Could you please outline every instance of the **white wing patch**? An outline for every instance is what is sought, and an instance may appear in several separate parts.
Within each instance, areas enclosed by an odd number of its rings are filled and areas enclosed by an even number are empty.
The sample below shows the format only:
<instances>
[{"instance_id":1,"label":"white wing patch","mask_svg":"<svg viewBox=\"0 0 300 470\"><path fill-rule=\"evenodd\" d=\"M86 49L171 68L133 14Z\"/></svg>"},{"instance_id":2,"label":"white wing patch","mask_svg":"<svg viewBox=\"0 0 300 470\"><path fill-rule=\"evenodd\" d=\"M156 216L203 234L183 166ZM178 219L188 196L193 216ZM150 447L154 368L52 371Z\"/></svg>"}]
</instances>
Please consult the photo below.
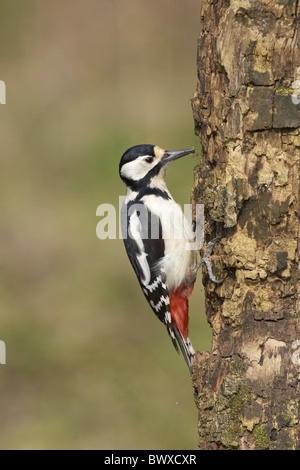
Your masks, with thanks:
<instances>
[{"instance_id":1,"label":"white wing patch","mask_svg":"<svg viewBox=\"0 0 300 470\"><path fill-rule=\"evenodd\" d=\"M143 285L147 285L150 282L151 276L149 265L147 259L147 254L146 254L143 252L142 254L137 256L137 259L142 269L144 277L143 282L142 280Z\"/></svg>"},{"instance_id":2,"label":"white wing patch","mask_svg":"<svg viewBox=\"0 0 300 470\"><path fill-rule=\"evenodd\" d=\"M137 259L141 267L144 279L143 278L142 284L147 286L151 279L151 274L149 265L147 259L147 255L144 250L144 246L143 241L141 235L141 223L136 211L131 215L129 222L129 231L130 235L134 239L138 246L142 254L137 255Z\"/></svg>"}]
</instances>

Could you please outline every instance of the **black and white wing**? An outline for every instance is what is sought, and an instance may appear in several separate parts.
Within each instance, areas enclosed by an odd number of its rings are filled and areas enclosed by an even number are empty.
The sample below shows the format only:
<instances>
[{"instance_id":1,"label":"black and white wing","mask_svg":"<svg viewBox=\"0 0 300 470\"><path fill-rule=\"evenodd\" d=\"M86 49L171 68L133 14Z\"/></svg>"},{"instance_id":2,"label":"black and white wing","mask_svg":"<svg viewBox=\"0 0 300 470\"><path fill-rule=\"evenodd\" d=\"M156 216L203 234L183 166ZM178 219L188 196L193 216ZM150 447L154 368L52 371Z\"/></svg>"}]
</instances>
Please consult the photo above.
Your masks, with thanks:
<instances>
[{"instance_id":1,"label":"black and white wing","mask_svg":"<svg viewBox=\"0 0 300 470\"><path fill-rule=\"evenodd\" d=\"M149 212L145 205L141 202L128 206L123 206L121 216L122 224L123 238L127 254L135 272L145 296L157 317L164 323L170 322L169 293L165 281L165 274L157 267L158 263L165 254L165 245L162 236L161 224L159 218L154 214Z\"/></svg>"}]
</instances>

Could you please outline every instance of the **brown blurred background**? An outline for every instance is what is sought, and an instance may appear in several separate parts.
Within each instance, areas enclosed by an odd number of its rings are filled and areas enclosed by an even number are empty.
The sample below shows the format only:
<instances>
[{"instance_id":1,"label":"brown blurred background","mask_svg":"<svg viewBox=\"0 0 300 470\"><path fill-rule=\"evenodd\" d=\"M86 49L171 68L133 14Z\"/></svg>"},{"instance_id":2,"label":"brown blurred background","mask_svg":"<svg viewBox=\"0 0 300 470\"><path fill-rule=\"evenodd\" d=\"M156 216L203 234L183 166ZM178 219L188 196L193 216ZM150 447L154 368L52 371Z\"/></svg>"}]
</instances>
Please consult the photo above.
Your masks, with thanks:
<instances>
[{"instance_id":1,"label":"brown blurred background","mask_svg":"<svg viewBox=\"0 0 300 470\"><path fill-rule=\"evenodd\" d=\"M0 292L1 312L0 339L6 342L8 364L0 366L0 404L1 410L0 449L197 449L197 417L190 377L183 358L177 355L165 330L146 303L125 253L122 240L99 240L96 236L96 207L104 202L118 206L119 195L124 194L124 187L118 176L118 161L127 147L140 143L151 143L171 149L200 146L194 134L190 99L196 86L196 47L199 24L199 0L25 0L0 0L0 30L1 78L6 84L6 105L0 105L0 136L1 148L0 201L1 209ZM200 159L188 157L173 164L168 173L168 186L178 203L189 203L194 167ZM198 279L191 302L190 336L196 349L207 349L210 343L210 332L204 315L202 283Z\"/></svg>"}]
</instances>

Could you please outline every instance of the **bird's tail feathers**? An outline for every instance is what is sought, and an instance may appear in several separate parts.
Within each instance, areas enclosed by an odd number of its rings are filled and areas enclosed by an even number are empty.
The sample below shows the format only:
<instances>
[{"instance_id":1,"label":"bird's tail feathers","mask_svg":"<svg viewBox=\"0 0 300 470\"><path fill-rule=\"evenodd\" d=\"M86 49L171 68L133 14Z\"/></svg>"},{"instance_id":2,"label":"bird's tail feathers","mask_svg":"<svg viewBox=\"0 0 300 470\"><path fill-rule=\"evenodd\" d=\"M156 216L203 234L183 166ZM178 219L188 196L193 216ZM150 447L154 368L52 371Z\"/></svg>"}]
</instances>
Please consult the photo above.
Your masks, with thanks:
<instances>
[{"instance_id":1,"label":"bird's tail feathers","mask_svg":"<svg viewBox=\"0 0 300 470\"><path fill-rule=\"evenodd\" d=\"M175 324L171 323L167 325L167 329L177 353L179 354L181 349L181 351L188 366L190 370L193 364L195 352L189 337L185 339Z\"/></svg>"}]
</instances>

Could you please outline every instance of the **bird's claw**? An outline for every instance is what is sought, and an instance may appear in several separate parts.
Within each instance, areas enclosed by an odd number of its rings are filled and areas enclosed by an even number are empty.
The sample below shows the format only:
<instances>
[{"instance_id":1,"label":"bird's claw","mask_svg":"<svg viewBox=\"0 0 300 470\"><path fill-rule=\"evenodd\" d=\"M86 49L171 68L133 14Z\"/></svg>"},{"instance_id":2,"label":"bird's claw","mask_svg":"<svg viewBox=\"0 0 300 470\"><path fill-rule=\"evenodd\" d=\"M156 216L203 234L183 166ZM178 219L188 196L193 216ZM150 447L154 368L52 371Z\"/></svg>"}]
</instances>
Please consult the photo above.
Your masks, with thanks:
<instances>
[{"instance_id":1,"label":"bird's claw","mask_svg":"<svg viewBox=\"0 0 300 470\"><path fill-rule=\"evenodd\" d=\"M219 284L223 282L224 278L220 280L217 280L213 274L209 259L208 260L209 256L211 256L213 248L216 243L220 241L220 237L216 237L207 244L207 249L205 255L201 258L200 262L196 265L196 271L204 264L205 264L210 280L217 284Z\"/></svg>"}]
</instances>

